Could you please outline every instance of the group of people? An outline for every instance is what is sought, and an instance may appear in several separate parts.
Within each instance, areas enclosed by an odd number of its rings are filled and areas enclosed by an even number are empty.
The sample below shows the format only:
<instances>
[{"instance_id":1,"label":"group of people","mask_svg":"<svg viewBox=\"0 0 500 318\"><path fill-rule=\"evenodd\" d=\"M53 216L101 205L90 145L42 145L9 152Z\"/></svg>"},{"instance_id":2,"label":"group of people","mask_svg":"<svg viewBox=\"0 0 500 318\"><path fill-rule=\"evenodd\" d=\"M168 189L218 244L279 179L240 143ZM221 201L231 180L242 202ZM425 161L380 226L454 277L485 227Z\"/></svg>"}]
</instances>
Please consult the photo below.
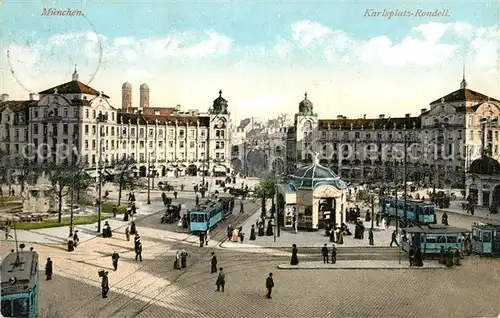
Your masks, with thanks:
<instances>
[{"instance_id":1,"label":"group of people","mask_svg":"<svg viewBox=\"0 0 500 318\"><path fill-rule=\"evenodd\" d=\"M178 270L185 269L187 266L187 258L188 254L184 249L181 251L177 251L174 262L174 269Z\"/></svg>"},{"instance_id":2,"label":"group of people","mask_svg":"<svg viewBox=\"0 0 500 318\"><path fill-rule=\"evenodd\" d=\"M74 249L78 246L79 242L79 239L78 230L75 230L74 232L69 235L67 243L67 250L70 252L74 251Z\"/></svg>"},{"instance_id":3,"label":"group of people","mask_svg":"<svg viewBox=\"0 0 500 318\"><path fill-rule=\"evenodd\" d=\"M334 264L336 263L337 250L335 244L332 244L332 252L329 259L329 251L326 243L325 243L322 249L323 262L325 263L329 263L331 259L331 263ZM295 247L295 244L294 245ZM293 258L293 255L292 256Z\"/></svg>"},{"instance_id":4,"label":"group of people","mask_svg":"<svg viewBox=\"0 0 500 318\"><path fill-rule=\"evenodd\" d=\"M444 246L440 246L440 252L439 263L448 266L446 267L451 267L455 265L459 266L461 265L460 260L461 257L459 249L454 250L450 247L446 250Z\"/></svg>"}]
</instances>

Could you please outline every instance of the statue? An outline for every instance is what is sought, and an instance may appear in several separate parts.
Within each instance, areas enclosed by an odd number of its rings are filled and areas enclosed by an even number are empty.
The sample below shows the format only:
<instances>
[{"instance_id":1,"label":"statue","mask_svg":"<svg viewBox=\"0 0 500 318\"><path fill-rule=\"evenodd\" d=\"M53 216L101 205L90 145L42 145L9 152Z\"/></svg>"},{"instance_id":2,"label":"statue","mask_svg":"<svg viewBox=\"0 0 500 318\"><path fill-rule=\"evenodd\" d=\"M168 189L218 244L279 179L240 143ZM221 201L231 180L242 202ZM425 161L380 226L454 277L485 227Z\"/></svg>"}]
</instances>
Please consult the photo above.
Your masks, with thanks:
<instances>
[{"instance_id":1,"label":"statue","mask_svg":"<svg viewBox=\"0 0 500 318\"><path fill-rule=\"evenodd\" d=\"M319 158L320 154L319 152L315 152L314 155L313 163L316 165L320 165L320 160Z\"/></svg>"}]
</instances>

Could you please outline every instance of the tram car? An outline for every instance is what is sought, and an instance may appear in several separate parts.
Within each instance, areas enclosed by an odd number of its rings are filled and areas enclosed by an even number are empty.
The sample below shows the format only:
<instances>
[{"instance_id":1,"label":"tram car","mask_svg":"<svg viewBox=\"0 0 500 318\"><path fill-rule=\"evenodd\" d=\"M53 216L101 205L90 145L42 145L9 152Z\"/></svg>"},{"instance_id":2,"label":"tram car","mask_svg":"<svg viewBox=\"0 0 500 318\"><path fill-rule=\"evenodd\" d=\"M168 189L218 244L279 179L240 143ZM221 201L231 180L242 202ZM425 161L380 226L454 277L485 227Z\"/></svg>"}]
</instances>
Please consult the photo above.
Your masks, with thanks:
<instances>
[{"instance_id":1,"label":"tram car","mask_svg":"<svg viewBox=\"0 0 500 318\"><path fill-rule=\"evenodd\" d=\"M197 234L201 232L205 232L215 227L220 221L229 216L232 212L234 208L234 198L229 198L223 197L217 201L213 201L209 200L206 202L201 204L192 210L188 211L189 228L191 233Z\"/></svg>"},{"instance_id":2,"label":"tram car","mask_svg":"<svg viewBox=\"0 0 500 318\"><path fill-rule=\"evenodd\" d=\"M436 224L435 206L432 204L427 204L422 201L406 200L406 212L407 220L413 223L422 225L431 224ZM393 197L379 197L379 212L382 217L397 217L401 219L404 218L405 212L404 207L405 203L403 199L399 199L397 200Z\"/></svg>"},{"instance_id":3,"label":"tram car","mask_svg":"<svg viewBox=\"0 0 500 318\"><path fill-rule=\"evenodd\" d=\"M472 244L471 248L473 253L478 254L482 256L487 256L500 257L500 224L496 224L488 223L484 224L482 223L476 223L472 225Z\"/></svg>"},{"instance_id":4,"label":"tram car","mask_svg":"<svg viewBox=\"0 0 500 318\"><path fill-rule=\"evenodd\" d=\"M462 228L452 227L440 224L429 224L427 225L423 225L402 229L403 233L402 246L403 251L409 252L410 246L419 246L423 255L439 255L441 247L442 245L447 251L448 248L457 249L463 254L464 250L464 244L466 236L470 233L470 230Z\"/></svg>"},{"instance_id":5,"label":"tram car","mask_svg":"<svg viewBox=\"0 0 500 318\"><path fill-rule=\"evenodd\" d=\"M39 258L38 254L34 251L19 251L7 255L3 260L1 266L1 316L8 317L36 318L38 315Z\"/></svg>"}]
</instances>

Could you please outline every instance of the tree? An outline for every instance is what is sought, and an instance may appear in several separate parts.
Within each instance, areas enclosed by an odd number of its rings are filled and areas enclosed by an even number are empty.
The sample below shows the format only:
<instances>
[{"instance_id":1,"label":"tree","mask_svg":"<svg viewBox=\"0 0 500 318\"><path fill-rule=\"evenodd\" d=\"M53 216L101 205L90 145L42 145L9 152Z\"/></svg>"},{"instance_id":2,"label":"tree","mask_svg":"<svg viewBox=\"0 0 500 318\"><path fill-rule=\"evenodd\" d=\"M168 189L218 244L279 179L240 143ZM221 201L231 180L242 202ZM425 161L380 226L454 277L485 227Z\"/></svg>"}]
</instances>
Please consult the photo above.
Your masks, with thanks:
<instances>
[{"instance_id":1,"label":"tree","mask_svg":"<svg viewBox=\"0 0 500 318\"><path fill-rule=\"evenodd\" d=\"M17 182L20 186L21 195L24 192L26 185L35 185L42 172L39 165L34 160L27 158L23 156L18 156L20 160L17 160L17 170L16 168L17 176Z\"/></svg>"},{"instance_id":2,"label":"tree","mask_svg":"<svg viewBox=\"0 0 500 318\"><path fill-rule=\"evenodd\" d=\"M0 195L3 195L3 192L1 188L3 185L7 185L9 189L9 193L10 191L12 186L14 182L14 176L12 168L14 164L15 160L13 159L13 155L8 154L7 152L1 151L0 152Z\"/></svg>"},{"instance_id":3,"label":"tree","mask_svg":"<svg viewBox=\"0 0 500 318\"><path fill-rule=\"evenodd\" d=\"M255 191L255 195L256 197L261 199L261 206L262 214L265 215L266 211L266 200L268 199L272 199L273 201L273 209L275 209L274 204L274 199L276 188L276 180L274 179L269 178L262 180L256 188ZM274 213L274 211L271 212Z\"/></svg>"},{"instance_id":4,"label":"tree","mask_svg":"<svg viewBox=\"0 0 500 318\"><path fill-rule=\"evenodd\" d=\"M142 184L141 180L135 176L136 162L133 158L124 156L116 163L115 167L118 169L119 173L114 176L113 182L118 188L118 206L120 206L122 194L123 190L133 190L138 187Z\"/></svg>"},{"instance_id":5,"label":"tree","mask_svg":"<svg viewBox=\"0 0 500 318\"><path fill-rule=\"evenodd\" d=\"M65 160L58 163L52 162L46 163L43 168L45 175L50 182L53 194L58 198L58 222L62 223L62 200L68 193L71 187L74 185L74 190L84 186L83 181L87 178L82 176L85 174L83 167L83 163L68 164ZM73 184L73 177L75 182Z\"/></svg>"}]
</instances>

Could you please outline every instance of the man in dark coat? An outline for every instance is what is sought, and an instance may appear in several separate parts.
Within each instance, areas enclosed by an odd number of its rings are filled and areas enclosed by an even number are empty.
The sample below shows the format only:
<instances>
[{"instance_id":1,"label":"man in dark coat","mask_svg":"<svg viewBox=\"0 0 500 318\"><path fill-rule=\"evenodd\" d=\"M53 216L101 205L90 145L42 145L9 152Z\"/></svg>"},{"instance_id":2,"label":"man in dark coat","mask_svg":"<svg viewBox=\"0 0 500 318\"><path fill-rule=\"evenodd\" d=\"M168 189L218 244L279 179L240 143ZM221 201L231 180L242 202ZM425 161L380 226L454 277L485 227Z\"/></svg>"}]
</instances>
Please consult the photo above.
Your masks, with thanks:
<instances>
[{"instance_id":1,"label":"man in dark coat","mask_svg":"<svg viewBox=\"0 0 500 318\"><path fill-rule=\"evenodd\" d=\"M323 262L325 263L329 263L328 254L329 254L327 246L327 244L325 243L322 249Z\"/></svg>"},{"instance_id":2,"label":"man in dark coat","mask_svg":"<svg viewBox=\"0 0 500 318\"><path fill-rule=\"evenodd\" d=\"M374 245L374 236L373 231L370 227L369 234L369 245Z\"/></svg>"},{"instance_id":3,"label":"man in dark coat","mask_svg":"<svg viewBox=\"0 0 500 318\"><path fill-rule=\"evenodd\" d=\"M216 283L217 288L216 291L220 291L224 292L225 282L225 272L224 274L223 269L222 266L219 270L219 273L217 278Z\"/></svg>"},{"instance_id":4,"label":"man in dark coat","mask_svg":"<svg viewBox=\"0 0 500 318\"><path fill-rule=\"evenodd\" d=\"M442 219L441 220L443 225L448 225L448 216L446 212L443 212L442 217Z\"/></svg>"},{"instance_id":5,"label":"man in dark coat","mask_svg":"<svg viewBox=\"0 0 500 318\"><path fill-rule=\"evenodd\" d=\"M183 269L187 267L187 259L188 253L184 250L182 250L181 255L181 266Z\"/></svg>"},{"instance_id":6,"label":"man in dark coat","mask_svg":"<svg viewBox=\"0 0 500 318\"><path fill-rule=\"evenodd\" d=\"M51 259L52 258L47 258L47 262L45 268L46 281L47 280L51 280L53 271L53 263Z\"/></svg>"},{"instance_id":7,"label":"man in dark coat","mask_svg":"<svg viewBox=\"0 0 500 318\"><path fill-rule=\"evenodd\" d=\"M109 286L108 273L107 271L103 274L101 283L102 291L102 298L107 298L107 295L109 291Z\"/></svg>"},{"instance_id":8,"label":"man in dark coat","mask_svg":"<svg viewBox=\"0 0 500 318\"><path fill-rule=\"evenodd\" d=\"M410 267L414 266L415 254L415 249L411 246L410 245L409 253L409 257Z\"/></svg>"},{"instance_id":9,"label":"man in dark coat","mask_svg":"<svg viewBox=\"0 0 500 318\"><path fill-rule=\"evenodd\" d=\"M75 249L78 246L79 242L78 230L75 230L74 234L73 235L73 242Z\"/></svg>"},{"instance_id":10,"label":"man in dark coat","mask_svg":"<svg viewBox=\"0 0 500 318\"><path fill-rule=\"evenodd\" d=\"M266 296L269 300L270 299L272 298L271 293L272 295L272 290L274 286L273 274L271 273L270 272L266 280L266 286L267 292Z\"/></svg>"},{"instance_id":11,"label":"man in dark coat","mask_svg":"<svg viewBox=\"0 0 500 318\"><path fill-rule=\"evenodd\" d=\"M399 246L399 243L397 241L397 234L395 230L392 232L391 239L390 247L392 247L393 243L397 245L396 246L400 247Z\"/></svg>"},{"instance_id":12,"label":"man in dark coat","mask_svg":"<svg viewBox=\"0 0 500 318\"><path fill-rule=\"evenodd\" d=\"M135 258L136 262L138 259L141 263L142 261L142 244L139 239L139 241L137 241L135 248Z\"/></svg>"},{"instance_id":13,"label":"man in dark coat","mask_svg":"<svg viewBox=\"0 0 500 318\"><path fill-rule=\"evenodd\" d=\"M199 197L197 194L195 200L196 200L195 203L196 201L196 206L200 205L199 204Z\"/></svg>"},{"instance_id":14,"label":"man in dark coat","mask_svg":"<svg viewBox=\"0 0 500 318\"><path fill-rule=\"evenodd\" d=\"M446 262L446 258L445 260L446 254L446 252L444 246L441 246L440 249L439 256L440 254L439 259L439 263L441 264L445 264Z\"/></svg>"},{"instance_id":15,"label":"man in dark coat","mask_svg":"<svg viewBox=\"0 0 500 318\"><path fill-rule=\"evenodd\" d=\"M214 274L212 273L217 273L217 258L214 251L213 253L212 251L211 256L212 254L211 263L211 273Z\"/></svg>"},{"instance_id":16,"label":"man in dark coat","mask_svg":"<svg viewBox=\"0 0 500 318\"><path fill-rule=\"evenodd\" d=\"M112 255L112 262L114 270L115 271L117 270L118 264L118 259L120 258L119 254L115 251Z\"/></svg>"},{"instance_id":17,"label":"man in dark coat","mask_svg":"<svg viewBox=\"0 0 500 318\"><path fill-rule=\"evenodd\" d=\"M337 251L335 244L332 244L332 249L331 260L332 264L335 264L336 263Z\"/></svg>"}]
</instances>

